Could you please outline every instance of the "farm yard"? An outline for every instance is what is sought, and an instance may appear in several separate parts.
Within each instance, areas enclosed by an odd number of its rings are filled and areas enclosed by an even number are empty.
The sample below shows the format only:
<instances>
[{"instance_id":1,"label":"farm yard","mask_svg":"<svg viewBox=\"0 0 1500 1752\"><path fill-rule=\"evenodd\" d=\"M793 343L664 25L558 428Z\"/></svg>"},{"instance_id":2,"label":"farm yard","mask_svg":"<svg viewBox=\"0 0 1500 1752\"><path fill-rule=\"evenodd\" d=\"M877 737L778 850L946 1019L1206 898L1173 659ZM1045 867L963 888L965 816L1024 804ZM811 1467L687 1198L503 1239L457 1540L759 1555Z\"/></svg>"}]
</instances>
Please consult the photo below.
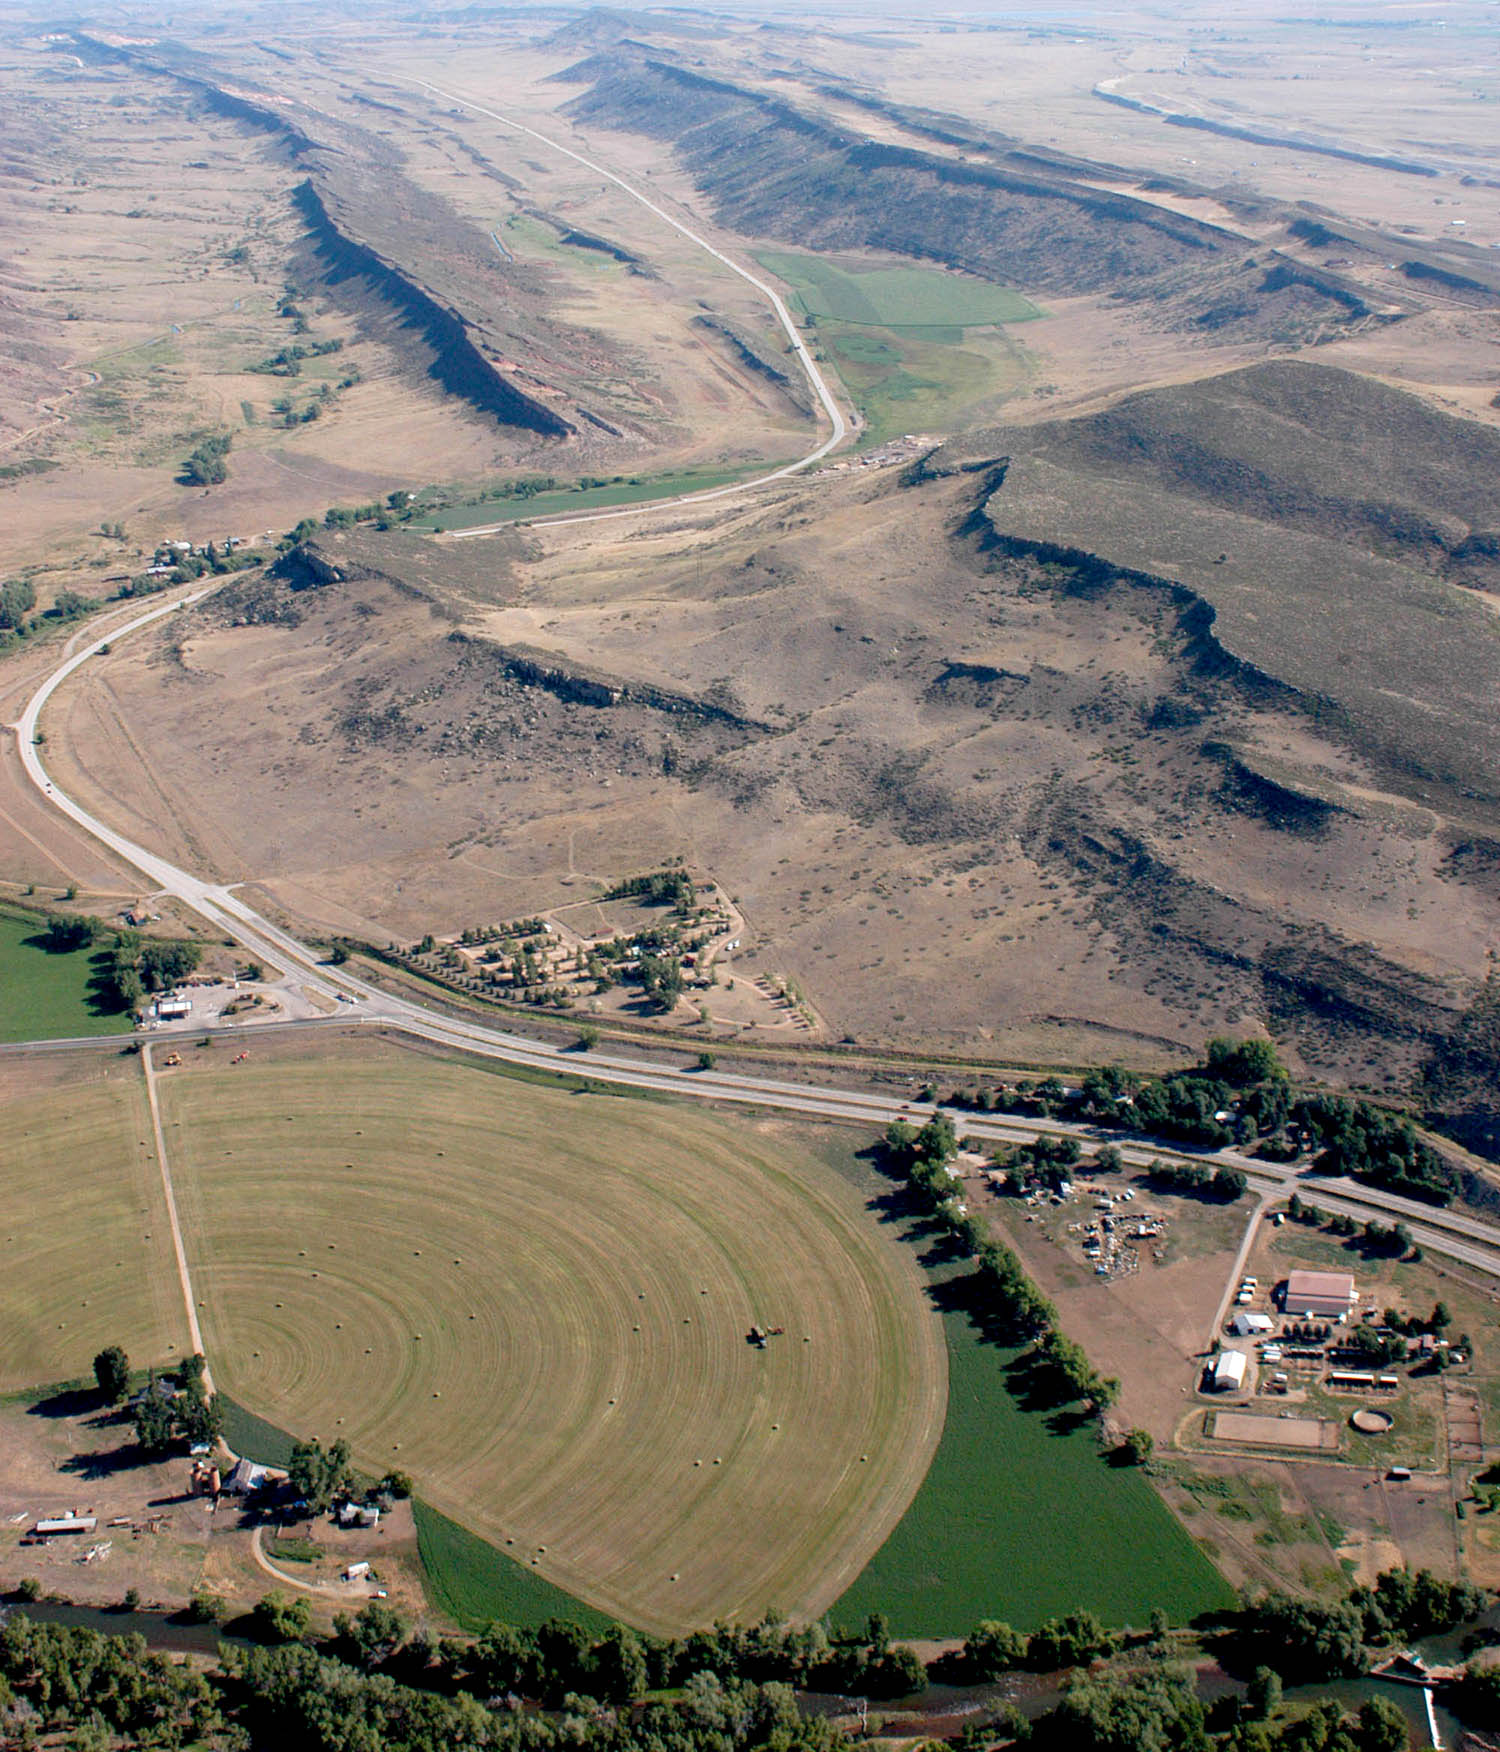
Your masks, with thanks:
<instances>
[{"instance_id":1,"label":"farm yard","mask_svg":"<svg viewBox=\"0 0 1500 1752\"><path fill-rule=\"evenodd\" d=\"M557 1091L380 1044L315 1051L262 1048L242 1067L210 1049L161 1077L164 1120L206 1344L219 1382L238 1402L295 1434L348 1439L360 1465L410 1471L423 1498L538 1574L610 1613L660 1631L768 1609L821 1612L864 1565L916 1492L942 1428L946 1376L940 1329L923 1304L916 1265L882 1240L844 1188L803 1153L667 1105ZM747 1341L753 1325L785 1328L761 1347Z\"/></svg>"}]
</instances>

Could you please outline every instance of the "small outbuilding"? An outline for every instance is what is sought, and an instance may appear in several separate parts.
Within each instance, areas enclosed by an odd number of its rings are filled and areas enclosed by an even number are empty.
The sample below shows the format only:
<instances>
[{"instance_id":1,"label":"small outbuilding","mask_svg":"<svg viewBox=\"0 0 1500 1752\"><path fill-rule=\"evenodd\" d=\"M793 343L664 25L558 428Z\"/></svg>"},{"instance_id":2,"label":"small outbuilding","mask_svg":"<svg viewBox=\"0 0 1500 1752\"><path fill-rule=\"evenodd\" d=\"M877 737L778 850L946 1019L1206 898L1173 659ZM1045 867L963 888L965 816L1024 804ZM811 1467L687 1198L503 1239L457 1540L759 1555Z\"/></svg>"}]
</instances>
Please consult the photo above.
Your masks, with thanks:
<instances>
[{"instance_id":1,"label":"small outbuilding","mask_svg":"<svg viewBox=\"0 0 1500 1752\"><path fill-rule=\"evenodd\" d=\"M1215 1391L1236 1391L1243 1387L1247 1366L1247 1359L1244 1353L1236 1350L1225 1350L1219 1354L1213 1369L1212 1386Z\"/></svg>"},{"instance_id":2,"label":"small outbuilding","mask_svg":"<svg viewBox=\"0 0 1500 1752\"><path fill-rule=\"evenodd\" d=\"M1261 1313L1245 1311L1235 1312L1231 1325L1232 1332L1238 1336L1262 1335L1271 1332L1275 1325L1270 1317Z\"/></svg>"},{"instance_id":3,"label":"small outbuilding","mask_svg":"<svg viewBox=\"0 0 1500 1752\"><path fill-rule=\"evenodd\" d=\"M97 1517L91 1514L69 1514L39 1519L33 1529L33 1535L43 1537L91 1533L97 1528Z\"/></svg>"}]
</instances>

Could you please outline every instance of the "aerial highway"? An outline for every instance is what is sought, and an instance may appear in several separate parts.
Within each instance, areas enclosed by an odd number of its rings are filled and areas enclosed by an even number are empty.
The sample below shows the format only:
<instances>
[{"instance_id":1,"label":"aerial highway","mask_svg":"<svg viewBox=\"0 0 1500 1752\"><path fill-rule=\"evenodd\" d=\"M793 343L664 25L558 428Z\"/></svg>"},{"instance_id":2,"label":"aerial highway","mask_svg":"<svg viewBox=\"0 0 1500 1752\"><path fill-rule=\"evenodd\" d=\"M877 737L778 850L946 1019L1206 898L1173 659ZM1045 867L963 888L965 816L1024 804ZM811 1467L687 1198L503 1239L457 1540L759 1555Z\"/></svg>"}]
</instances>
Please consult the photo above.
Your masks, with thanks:
<instances>
[{"instance_id":1,"label":"aerial highway","mask_svg":"<svg viewBox=\"0 0 1500 1752\"><path fill-rule=\"evenodd\" d=\"M794 475L816 464L842 442L850 430L839 404L779 293L766 281L755 275L621 176L548 135L458 93L420 80L413 82L426 92L500 123L597 174L751 286L768 302L831 428L830 435L802 457L742 482L664 500L651 500L627 507L544 519L526 519L531 527L543 528L632 516L667 505L697 504L739 494ZM514 518L452 533L453 539L466 539L492 534L518 520Z\"/></svg>"},{"instance_id":2,"label":"aerial highway","mask_svg":"<svg viewBox=\"0 0 1500 1752\"><path fill-rule=\"evenodd\" d=\"M240 1026L234 1030L352 1025L393 1028L443 1046L522 1066L580 1075L597 1084L883 1127L897 1118L920 1122L936 1110L909 1097L784 1078L685 1066L616 1050L588 1051L538 1040L387 992L341 967L330 966L311 948L251 907L231 886L209 882L130 839L65 792L46 770L38 729L42 711L59 687L111 645L205 599L218 585L198 585L110 629L65 657L34 691L14 727L23 771L43 799L149 879L157 891L183 903L279 975L289 994L310 993L338 1007L338 1015ZM1124 1136L1113 1138L1128 1165L1144 1168L1155 1158L1220 1163L1241 1169L1257 1196L1284 1196L1297 1189L1320 1207L1364 1220L1404 1221L1418 1244L1500 1279L1500 1229L1468 1213L1437 1208L1354 1182L1309 1176L1305 1167L1269 1163L1231 1150L1197 1153ZM1040 1134L1075 1136L1083 1143L1103 1142L1110 1135L1086 1124L947 1109L961 1133L984 1144L1025 1142Z\"/></svg>"}]
</instances>

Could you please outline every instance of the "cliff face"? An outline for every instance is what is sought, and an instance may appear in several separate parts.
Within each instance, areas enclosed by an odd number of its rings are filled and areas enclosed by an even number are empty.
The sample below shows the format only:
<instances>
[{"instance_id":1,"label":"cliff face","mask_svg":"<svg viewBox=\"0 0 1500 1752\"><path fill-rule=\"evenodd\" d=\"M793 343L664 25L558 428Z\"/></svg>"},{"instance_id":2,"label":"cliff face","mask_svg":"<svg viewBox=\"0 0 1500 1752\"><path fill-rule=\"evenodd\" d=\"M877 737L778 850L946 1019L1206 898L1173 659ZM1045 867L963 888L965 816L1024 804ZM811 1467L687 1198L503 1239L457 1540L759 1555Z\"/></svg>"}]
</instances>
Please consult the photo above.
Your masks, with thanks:
<instances>
[{"instance_id":1,"label":"cliff face","mask_svg":"<svg viewBox=\"0 0 1500 1752\"><path fill-rule=\"evenodd\" d=\"M1500 510L1493 488L1500 440L1490 428L1439 413L1416 398L1351 373L1305 363L1275 363L1134 396L1099 414L1007 433L1008 467L993 472L964 530L983 550L1056 568L1073 594L1099 593L1118 581L1165 592L1176 605L1200 667L1229 677L1261 699L1291 703L1374 766L1386 786L1419 806L1491 824L1500 821L1500 738L1489 706L1500 667L1500 631L1473 592L1496 587L1492 553Z\"/></svg>"},{"instance_id":2,"label":"cliff face","mask_svg":"<svg viewBox=\"0 0 1500 1752\"><path fill-rule=\"evenodd\" d=\"M515 431L550 440L575 436L583 422L619 437L619 431L576 400L589 373L610 377L624 372L598 336L567 328L549 314L554 301L547 272L500 258L488 236L407 175L399 148L382 132L234 84L206 56L166 41L148 45L119 45L82 33L76 38L82 55L126 63L140 76L169 80L192 101L257 133L303 179L288 194L304 225L314 270L352 302L361 318L448 394ZM515 359L525 372L542 356L548 360L546 384L565 411L521 387L494 362Z\"/></svg>"},{"instance_id":3,"label":"cliff face","mask_svg":"<svg viewBox=\"0 0 1500 1752\"><path fill-rule=\"evenodd\" d=\"M1316 342L1386 318L1337 277L1307 266L1267 261L1234 232L1100 183L1126 178L1127 172L1025 145L996 132L824 86L819 93L897 121L906 134L964 154L875 140L761 90L706 75L626 42L586 58L557 78L590 87L569 108L581 122L627 130L670 143L726 226L816 250L874 249L921 259L1044 295L1102 294L1151 305L1153 323L1217 338Z\"/></svg>"},{"instance_id":4,"label":"cliff face","mask_svg":"<svg viewBox=\"0 0 1500 1752\"><path fill-rule=\"evenodd\" d=\"M877 247L941 262L954 268L1043 290L1097 290L1148 277L1197 257L1216 258L1230 240L1213 227L1124 196L1085 187L1061 173L1046 176L1035 165L972 165L910 149L877 143L808 116L785 102L654 59L622 53L592 57L570 76L593 81L592 89L570 106L577 118L671 141L726 223L753 234L780 237L813 248Z\"/></svg>"},{"instance_id":5,"label":"cliff face","mask_svg":"<svg viewBox=\"0 0 1500 1752\"><path fill-rule=\"evenodd\" d=\"M545 405L520 391L488 360L471 339L468 324L459 312L442 304L410 276L343 229L309 179L294 191L293 201L307 223L309 234L333 284L359 278L419 333L433 354L428 373L442 388L504 424L551 437L566 436L575 429Z\"/></svg>"}]
</instances>

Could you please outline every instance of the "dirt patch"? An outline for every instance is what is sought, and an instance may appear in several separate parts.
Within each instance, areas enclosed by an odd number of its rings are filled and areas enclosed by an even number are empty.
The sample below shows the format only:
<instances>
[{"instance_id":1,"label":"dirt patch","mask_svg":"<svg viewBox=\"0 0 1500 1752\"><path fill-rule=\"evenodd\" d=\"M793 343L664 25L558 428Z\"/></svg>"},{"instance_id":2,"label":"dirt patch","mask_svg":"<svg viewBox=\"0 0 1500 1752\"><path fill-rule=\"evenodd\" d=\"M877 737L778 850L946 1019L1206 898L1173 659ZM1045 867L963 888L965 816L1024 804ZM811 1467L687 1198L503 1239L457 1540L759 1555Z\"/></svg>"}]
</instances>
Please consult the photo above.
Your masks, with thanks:
<instances>
[{"instance_id":1,"label":"dirt patch","mask_svg":"<svg viewBox=\"0 0 1500 1752\"><path fill-rule=\"evenodd\" d=\"M1248 1446L1277 1447L1316 1450L1337 1449L1339 1442L1338 1428L1326 1420L1256 1414L1251 1412L1229 1410L1212 1413L1207 1433L1214 1438Z\"/></svg>"},{"instance_id":2,"label":"dirt patch","mask_svg":"<svg viewBox=\"0 0 1500 1752\"><path fill-rule=\"evenodd\" d=\"M9 1587L25 1575L37 1578L46 1592L93 1604L115 1604L133 1586L145 1604L183 1605L198 1586L217 1527L207 1501L187 1494L187 1461L138 1465L128 1419L98 1410L94 1394L63 1391L32 1405L12 1399L0 1404L4 1459L0 1467L0 1571ZM22 1545L38 1518L72 1512L98 1518L93 1532Z\"/></svg>"}]
</instances>

